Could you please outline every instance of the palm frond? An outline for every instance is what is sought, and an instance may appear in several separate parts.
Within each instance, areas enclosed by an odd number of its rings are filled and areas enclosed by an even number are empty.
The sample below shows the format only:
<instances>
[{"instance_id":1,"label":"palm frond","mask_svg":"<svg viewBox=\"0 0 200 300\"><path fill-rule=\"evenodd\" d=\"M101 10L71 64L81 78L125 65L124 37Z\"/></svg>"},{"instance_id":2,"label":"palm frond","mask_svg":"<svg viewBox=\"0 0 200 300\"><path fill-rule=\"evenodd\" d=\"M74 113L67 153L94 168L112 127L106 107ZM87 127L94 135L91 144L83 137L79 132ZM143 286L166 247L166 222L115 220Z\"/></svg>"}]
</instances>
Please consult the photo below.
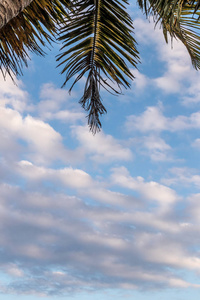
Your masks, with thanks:
<instances>
[{"instance_id":1,"label":"palm frond","mask_svg":"<svg viewBox=\"0 0 200 300\"><path fill-rule=\"evenodd\" d=\"M59 64L64 66L61 73L65 73L65 77L64 86L72 77L77 76L70 90L83 76L86 77L86 82L83 96L80 101L81 105L89 112L88 117L88 124L93 134L101 128L100 116L107 111L102 103L100 95L100 87L119 93L122 86L126 88L131 86L128 80L135 78L128 67L127 63L131 63L135 68L139 59L134 40L132 30L133 30L131 18L126 11L123 4L127 4L126 0L119 1L117 0L78 0L74 2L74 11L63 26L59 40L63 42L62 52L58 57ZM116 84L119 89L118 90L114 87Z\"/></svg>"},{"instance_id":2,"label":"palm frond","mask_svg":"<svg viewBox=\"0 0 200 300\"><path fill-rule=\"evenodd\" d=\"M46 45L45 41L49 44L53 39L54 36L57 31L56 24L63 21L67 14L66 12L66 8L69 4L69 0L35 0L16 17L6 24L0 31L0 69L5 77L5 73L17 75L21 74L23 64L27 65L27 60L29 57L28 52L33 52L39 55L44 55L45 53L42 47Z\"/></svg>"},{"instance_id":3,"label":"palm frond","mask_svg":"<svg viewBox=\"0 0 200 300\"><path fill-rule=\"evenodd\" d=\"M168 43L168 33L172 39L173 38L179 39L185 46L191 58L192 64L196 69L200 69L200 24L199 20L200 16L200 0L176 0L172 1L166 0L152 0L146 1L138 0L138 4L145 12L147 16L153 16L156 23L160 23L162 25L164 36Z\"/></svg>"},{"instance_id":4,"label":"palm frond","mask_svg":"<svg viewBox=\"0 0 200 300\"><path fill-rule=\"evenodd\" d=\"M168 0L137 0L138 3L140 8L144 11L147 16L152 15L156 15L162 18L167 18L168 22L171 18L171 21L173 21L173 14L177 14L178 19L182 10L185 6L189 6L190 7L193 14L197 12L200 7L200 0L172 0L174 1Z\"/></svg>"}]
</instances>

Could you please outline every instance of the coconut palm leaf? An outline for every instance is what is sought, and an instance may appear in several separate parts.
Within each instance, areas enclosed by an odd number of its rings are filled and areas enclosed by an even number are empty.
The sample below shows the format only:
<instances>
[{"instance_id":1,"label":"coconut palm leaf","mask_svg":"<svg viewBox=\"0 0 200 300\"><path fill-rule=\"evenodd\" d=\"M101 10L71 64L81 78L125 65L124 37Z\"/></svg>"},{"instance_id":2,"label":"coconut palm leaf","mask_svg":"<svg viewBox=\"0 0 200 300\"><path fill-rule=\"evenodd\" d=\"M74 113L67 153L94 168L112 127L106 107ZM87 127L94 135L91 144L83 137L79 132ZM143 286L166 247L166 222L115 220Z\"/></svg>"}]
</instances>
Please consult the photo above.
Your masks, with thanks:
<instances>
[{"instance_id":1,"label":"coconut palm leaf","mask_svg":"<svg viewBox=\"0 0 200 300\"><path fill-rule=\"evenodd\" d=\"M17 75L23 73L21 71L23 64L27 65L27 59L29 56L28 52L33 52L39 55L45 55L44 50L39 46L45 46L45 42L51 43L55 34L57 31L56 24L63 21L67 15L66 8L69 4L69 0L34 0L27 8L3 27L0 31L0 69L5 77L5 73Z\"/></svg>"},{"instance_id":2,"label":"coconut palm leaf","mask_svg":"<svg viewBox=\"0 0 200 300\"><path fill-rule=\"evenodd\" d=\"M171 21L173 21L173 16L175 13L179 17L183 8L186 6L190 7L193 14L197 12L200 7L200 0L172 0L174 1L168 0L138 0L138 3L141 9L145 10L146 15L152 15L152 13L156 15L158 15L163 18L168 18L168 22L169 21L171 17Z\"/></svg>"},{"instance_id":3,"label":"coconut palm leaf","mask_svg":"<svg viewBox=\"0 0 200 300\"><path fill-rule=\"evenodd\" d=\"M200 24L199 20L200 16L200 0L194 1L196 0L176 0L172 1L166 0L152 0L146 1L138 0L138 4L145 12L147 16L153 15L155 21L161 23L163 29L164 37L168 43L168 33L171 38L176 38L180 40L185 46L191 58L192 64L196 69L200 69Z\"/></svg>"},{"instance_id":4,"label":"coconut palm leaf","mask_svg":"<svg viewBox=\"0 0 200 300\"><path fill-rule=\"evenodd\" d=\"M94 133L101 128L100 115L106 112L100 96L100 86L116 93L121 93L121 86L126 88L130 86L129 80L134 78L127 64L133 65L135 68L138 61L138 54L132 32L133 28L131 19L125 9L126 0L119 1L117 0L78 0L74 2L74 13L70 14L69 18L63 26L59 39L63 42L62 53L58 56L59 66L62 65L63 69L61 73L65 73L65 77L64 86L72 77L76 76L70 90L82 77L86 78L84 93L80 101L81 105L88 111L88 123L92 132Z\"/></svg>"}]
</instances>

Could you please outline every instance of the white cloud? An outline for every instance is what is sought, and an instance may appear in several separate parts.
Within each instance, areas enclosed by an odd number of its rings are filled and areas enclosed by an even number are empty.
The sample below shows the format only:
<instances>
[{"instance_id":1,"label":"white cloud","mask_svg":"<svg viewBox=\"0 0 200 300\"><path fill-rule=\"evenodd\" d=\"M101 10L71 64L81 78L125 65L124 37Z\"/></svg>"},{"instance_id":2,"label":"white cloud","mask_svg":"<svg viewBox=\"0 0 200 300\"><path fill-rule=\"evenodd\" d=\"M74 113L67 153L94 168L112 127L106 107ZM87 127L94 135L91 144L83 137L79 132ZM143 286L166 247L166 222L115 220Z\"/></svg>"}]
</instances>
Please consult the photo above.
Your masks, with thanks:
<instances>
[{"instance_id":1,"label":"white cloud","mask_svg":"<svg viewBox=\"0 0 200 300\"><path fill-rule=\"evenodd\" d=\"M28 93L24 88L22 81L21 81L14 77L13 76L14 82L8 75L5 80L2 75L1 73L0 75L0 87L1 85L0 94L0 107L3 107L8 106L21 113L25 111L31 111L35 108L34 107L30 102L30 97Z\"/></svg>"},{"instance_id":2,"label":"white cloud","mask_svg":"<svg viewBox=\"0 0 200 300\"><path fill-rule=\"evenodd\" d=\"M89 203L86 205L82 197L68 196L55 191L47 194L42 191L25 191L18 187L1 185L1 196L0 213L2 234L0 238L2 248L1 255L1 270L10 275L8 288L13 287L12 292L21 293L25 291L50 295L52 290L56 296L61 293L65 295L69 290L77 291L86 287L93 289L111 289L116 287L126 289L134 289L140 287L146 289L159 286L183 288L196 286L175 273L183 268L193 271L199 270L200 266L198 255L187 253L196 239L190 235L191 226L181 226L178 219L174 219L167 215L162 214L158 209L151 210L147 202L145 206L139 208L128 206L124 201L123 210L116 205L114 201L112 206L103 205L95 206ZM89 192L92 178L80 170L69 170L60 176L66 176L67 183L78 190L83 188ZM164 189L161 185L155 187L162 197L162 191L170 196L170 189ZM47 179L59 177L59 172L50 174L50 170L47 170ZM143 187L149 194L153 191L146 183ZM21 167L32 168L32 164L24 162ZM26 169L29 176L35 173L34 169ZM89 178L88 182L80 185L79 180ZM189 241L184 241L183 237L186 233ZM125 174L127 171L122 169L118 172ZM74 175L78 180L69 178ZM52 285L55 280L57 285ZM72 186L70 180L74 180ZM38 290L38 279L40 283Z\"/></svg>"},{"instance_id":3,"label":"white cloud","mask_svg":"<svg viewBox=\"0 0 200 300\"><path fill-rule=\"evenodd\" d=\"M131 71L134 76L135 77L134 82L132 86L132 88L136 88L134 90L134 92L143 92L146 87L148 84L149 79L143 74L136 69L131 69Z\"/></svg>"},{"instance_id":4,"label":"white cloud","mask_svg":"<svg viewBox=\"0 0 200 300\"><path fill-rule=\"evenodd\" d=\"M75 99L73 105L71 101L72 96L70 96L68 92L64 89L58 88L56 88L54 84L50 83L47 83L42 86L40 94L41 101L38 103L37 108L39 116L44 120L59 120L63 122L68 122L73 123L80 120L83 121L86 115L82 112L80 111ZM68 109L65 109L67 105ZM77 108L75 109L75 111L73 107Z\"/></svg>"},{"instance_id":5,"label":"white cloud","mask_svg":"<svg viewBox=\"0 0 200 300\"><path fill-rule=\"evenodd\" d=\"M172 161L174 160L173 153L173 149L170 145L166 143L164 139L159 136L160 135L156 133L152 132L148 134L150 135L141 135L141 134L136 137L130 138L129 141L130 147L132 147L137 155L140 156L147 156L153 162L163 162Z\"/></svg>"},{"instance_id":6,"label":"white cloud","mask_svg":"<svg viewBox=\"0 0 200 300\"><path fill-rule=\"evenodd\" d=\"M164 235L159 233L157 234L145 233L140 236L140 239L137 244L138 249L148 260L153 262L162 263L172 267L177 267L193 269L200 271L200 259L196 256L189 256L180 245L177 241L170 240Z\"/></svg>"},{"instance_id":7,"label":"white cloud","mask_svg":"<svg viewBox=\"0 0 200 300\"><path fill-rule=\"evenodd\" d=\"M154 79L155 84L166 93L178 93L182 94L183 90L187 91L186 85L191 84L190 80L190 76L194 77L195 72L192 68L189 56L185 48L181 42L174 41L173 49L165 45L161 46L161 49L158 48L157 50L162 61L164 61L167 65L166 70L162 76Z\"/></svg>"},{"instance_id":8,"label":"white cloud","mask_svg":"<svg viewBox=\"0 0 200 300\"><path fill-rule=\"evenodd\" d=\"M85 172L79 169L66 168L58 169L57 170L49 168L41 167L34 165L31 162L27 161L20 161L16 167L18 172L27 179L29 178L30 179L36 181L40 181L49 180L53 182L60 182L67 186L74 188L87 188L93 185L93 182L89 175Z\"/></svg>"},{"instance_id":9,"label":"white cloud","mask_svg":"<svg viewBox=\"0 0 200 300\"><path fill-rule=\"evenodd\" d=\"M175 203L179 200L179 198L175 191L169 188L154 181L146 182L145 182L144 178L143 178L139 176L135 178L131 177L127 169L123 167L119 167L121 168L114 168L113 171L112 177L111 177L114 183L127 188L138 192L148 200L157 202L162 209L162 207L166 208L169 207Z\"/></svg>"},{"instance_id":10,"label":"white cloud","mask_svg":"<svg viewBox=\"0 0 200 300\"><path fill-rule=\"evenodd\" d=\"M164 116L163 112L163 108L159 105L160 106L155 106L147 107L145 111L141 114L137 116L135 115L131 115L127 117L127 120L125 124L126 128L130 131L137 130L143 132L154 132L169 131L173 132L183 130L195 129L199 129L200 127L200 113L199 111L192 114L188 116L180 115L173 117L168 117Z\"/></svg>"},{"instance_id":11,"label":"white cloud","mask_svg":"<svg viewBox=\"0 0 200 300\"><path fill-rule=\"evenodd\" d=\"M48 124L38 119L28 116L24 118L20 115L20 113L10 108L6 108L0 107L0 124L2 135L4 131L9 139L6 140L9 142L8 148L10 144L10 140L17 142L20 139L27 143L30 151L30 156L39 162L39 161L44 162L50 160L58 159L60 156L62 160L65 152L62 142L62 136L57 132ZM10 151L14 151L14 149L10 149Z\"/></svg>"},{"instance_id":12,"label":"white cloud","mask_svg":"<svg viewBox=\"0 0 200 300\"><path fill-rule=\"evenodd\" d=\"M197 72L194 74L188 74L188 78L190 79L190 84L185 93L186 94L182 96L183 102L184 105L189 106L195 105L200 103L200 88L199 83L200 79L200 75L199 71L195 71ZM194 71L192 72L194 73Z\"/></svg>"},{"instance_id":13,"label":"white cloud","mask_svg":"<svg viewBox=\"0 0 200 300\"><path fill-rule=\"evenodd\" d=\"M154 161L167 161L172 160L171 153L170 154L171 148L161 137L151 135L150 136L144 137L141 139L144 149L145 147L147 152L146 154Z\"/></svg>"},{"instance_id":14,"label":"white cloud","mask_svg":"<svg viewBox=\"0 0 200 300\"><path fill-rule=\"evenodd\" d=\"M154 46L157 54L157 58L164 63L163 73L160 77L154 78L148 78L149 83L154 86L160 89L167 94L175 93L180 95L181 99L181 103L185 105L191 105L196 104L200 102L199 92L200 90L199 85L200 73L195 70L192 66L191 60L189 55L185 47L181 42L174 39L171 45L170 41L168 45L165 42L162 30L159 29L159 23L155 29L155 24L151 19L151 22L141 19L136 19L134 23L136 34L136 39L143 45L149 45ZM142 59L145 61L145 57ZM137 31L139 33L137 36Z\"/></svg>"},{"instance_id":15,"label":"white cloud","mask_svg":"<svg viewBox=\"0 0 200 300\"><path fill-rule=\"evenodd\" d=\"M152 131L161 131L166 129L167 127L167 118L164 117L160 108L161 107L148 107L142 114L138 116L132 115L128 116L127 119L126 123L126 127L129 131L134 130L138 130L143 132Z\"/></svg>"},{"instance_id":16,"label":"white cloud","mask_svg":"<svg viewBox=\"0 0 200 300\"><path fill-rule=\"evenodd\" d=\"M136 18L134 21L134 25L135 31L136 40L140 43L144 45L147 44L151 44L152 48L153 47L152 43L161 43L165 44L163 35L161 31L162 30L158 30L159 25L158 24L156 32L155 30L155 24L151 19L151 21L140 18Z\"/></svg>"},{"instance_id":17,"label":"white cloud","mask_svg":"<svg viewBox=\"0 0 200 300\"><path fill-rule=\"evenodd\" d=\"M73 130L75 136L81 145L81 146L83 150L86 154L90 154L92 159L97 162L99 163L106 162L111 162L117 160L121 160L128 161L132 159L132 155L131 150L127 148L122 146L122 141L119 141L114 138L110 135L105 135L102 131L94 136L89 132L87 127L84 127L80 126L78 127L74 127Z\"/></svg>"},{"instance_id":18,"label":"white cloud","mask_svg":"<svg viewBox=\"0 0 200 300\"><path fill-rule=\"evenodd\" d=\"M70 150L65 147L63 143L63 139L60 133L54 130L48 123L43 121L38 118L33 117L29 115L24 117L17 111L13 109L4 107L0 107L0 132L2 141L5 141L0 146L2 152L5 157L9 157L11 159L15 157L21 153L22 156L25 151L25 157L30 159L35 162L42 164L49 163L56 160L59 161L70 162L79 161L83 158L80 149Z\"/></svg>"},{"instance_id":19,"label":"white cloud","mask_svg":"<svg viewBox=\"0 0 200 300\"><path fill-rule=\"evenodd\" d=\"M176 184L186 187L194 186L199 189L200 185L200 175L198 174L199 172L190 168L184 167L183 168L179 167L174 167L170 169L169 170L169 174L167 178L163 178L162 181L164 183L168 185L178 185Z\"/></svg>"},{"instance_id":20,"label":"white cloud","mask_svg":"<svg viewBox=\"0 0 200 300\"><path fill-rule=\"evenodd\" d=\"M58 120L62 122L63 123L75 123L77 121L84 121L85 119L85 114L81 112L72 111L68 110L62 110L55 113L50 112L46 111L44 116L42 117L46 120Z\"/></svg>"},{"instance_id":21,"label":"white cloud","mask_svg":"<svg viewBox=\"0 0 200 300\"><path fill-rule=\"evenodd\" d=\"M41 87L40 96L40 97L44 102L46 99L47 103L51 103L50 107L51 108L55 109L56 108L58 107L60 103L67 101L69 96L68 92L64 89L58 88L57 89L53 83L46 83ZM51 107L54 103L55 107ZM39 104L42 106L43 102ZM50 102L51 101L53 102Z\"/></svg>"}]
</instances>

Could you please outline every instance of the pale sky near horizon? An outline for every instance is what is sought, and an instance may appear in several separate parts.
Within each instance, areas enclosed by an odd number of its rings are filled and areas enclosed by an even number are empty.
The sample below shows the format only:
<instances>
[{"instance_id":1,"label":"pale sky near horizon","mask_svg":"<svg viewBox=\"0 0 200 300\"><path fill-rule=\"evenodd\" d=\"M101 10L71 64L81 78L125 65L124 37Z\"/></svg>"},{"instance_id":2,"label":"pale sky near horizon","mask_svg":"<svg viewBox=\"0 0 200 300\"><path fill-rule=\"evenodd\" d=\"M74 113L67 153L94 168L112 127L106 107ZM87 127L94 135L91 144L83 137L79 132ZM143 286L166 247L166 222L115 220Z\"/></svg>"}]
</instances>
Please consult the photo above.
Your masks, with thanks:
<instances>
[{"instance_id":1,"label":"pale sky near horizon","mask_svg":"<svg viewBox=\"0 0 200 300\"><path fill-rule=\"evenodd\" d=\"M60 88L65 78L59 74L60 69L56 69L55 55L58 54L58 45L44 58L33 56L28 69L24 69L24 76L16 80L17 86L9 79L0 78L0 241L0 299L7 300L65 299L97 300L126 299L149 300L198 300L200 293L200 98L200 73L193 69L189 56L183 45L174 41L173 46L165 44L162 34L159 30L154 31L154 25L145 20L139 11L134 16L135 37L138 43L141 59L138 70L132 70L136 78L130 90L123 90L123 95L115 97L102 90L102 97L108 112L101 119L103 127L101 132L94 136L88 131L86 115L78 103L84 86L84 79L77 85L70 96L66 88Z\"/></svg>"}]
</instances>

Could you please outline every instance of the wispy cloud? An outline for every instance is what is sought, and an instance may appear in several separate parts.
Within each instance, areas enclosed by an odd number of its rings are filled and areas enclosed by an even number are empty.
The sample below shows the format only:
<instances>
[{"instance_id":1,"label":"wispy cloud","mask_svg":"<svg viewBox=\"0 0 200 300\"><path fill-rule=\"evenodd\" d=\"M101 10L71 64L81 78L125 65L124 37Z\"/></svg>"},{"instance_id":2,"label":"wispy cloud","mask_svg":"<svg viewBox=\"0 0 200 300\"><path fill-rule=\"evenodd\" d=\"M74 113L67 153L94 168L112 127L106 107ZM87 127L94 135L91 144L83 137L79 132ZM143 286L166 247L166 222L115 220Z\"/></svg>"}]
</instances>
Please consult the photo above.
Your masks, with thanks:
<instances>
[{"instance_id":1,"label":"wispy cloud","mask_svg":"<svg viewBox=\"0 0 200 300\"><path fill-rule=\"evenodd\" d=\"M168 170L168 177L162 179L162 182L170 186L174 186L178 185L186 187L194 186L199 189L200 185L200 175L198 170L193 169L186 167L174 167Z\"/></svg>"},{"instance_id":2,"label":"wispy cloud","mask_svg":"<svg viewBox=\"0 0 200 300\"><path fill-rule=\"evenodd\" d=\"M80 188L85 191L81 197L73 196L54 191L49 192L45 188L44 176L48 182L50 177L54 186L60 172L49 174L49 170L43 170L43 179L38 175L38 179L43 186L38 185L37 191L31 190L24 191L19 187L1 185L1 218L2 234L0 240L3 251L2 252L1 268L9 277L11 282L7 290L12 287L12 291L22 293L31 290L35 293L55 294L79 291L85 287L97 289L115 288L117 283L118 288L134 289L139 287L148 288L163 286L170 287L198 287L198 285L191 284L176 274L176 269L183 268L199 271L200 263L195 252L190 254L185 251L186 245L192 245L195 241L194 236L190 237L191 226L184 226L184 220L173 217L172 210L166 209L173 206L179 199L173 190L154 182L145 182L140 178L134 179L128 175L126 170L117 169L112 177L116 184L120 184L129 189L137 190L141 193L140 206L135 206L134 202L138 203L137 197L124 201L123 206L118 206L119 202L115 202L115 198L113 193L112 207L109 199L103 203L100 198L99 206L87 201L87 197L92 189L98 194L97 182L93 184L89 176L81 171L69 170L68 174L64 174L69 186L78 191ZM34 176L29 176L30 181L35 180L36 172L29 170ZM186 244L183 238L186 232L190 243ZM74 174L77 179L69 178L69 173ZM52 285L52 280L56 280L60 284ZM82 183L83 176L87 178L87 183ZM37 285L40 278L40 287L38 291ZM158 206L152 206L155 199ZM125 199L125 195L121 195L121 199ZM23 173L22 175L26 178L27 174ZM82 182L80 186L79 175ZM173 271L168 270L169 265ZM13 263L17 257L17 263Z\"/></svg>"},{"instance_id":3,"label":"wispy cloud","mask_svg":"<svg viewBox=\"0 0 200 300\"><path fill-rule=\"evenodd\" d=\"M44 120L57 120L66 123L70 123L74 124L77 121L83 121L85 117L85 115L81 110L75 100L73 103L72 99L74 99L73 95L70 96L68 92L66 90L59 88L57 88L54 84L50 83L47 83L42 86L40 93L40 100L38 104L37 105L37 110L39 117L43 119Z\"/></svg>"},{"instance_id":4,"label":"wispy cloud","mask_svg":"<svg viewBox=\"0 0 200 300\"><path fill-rule=\"evenodd\" d=\"M182 104L185 105L190 106L195 104L199 104L200 100L199 93L199 84L200 74L192 67L190 58L188 53L186 49L182 43L174 39L172 43L169 37L169 43L166 47L166 45L162 31L159 28L159 24L155 27L154 21L149 22L139 18L134 21L134 23L136 30L136 39L143 45L151 45L155 50L157 54L157 59L163 62L163 66L162 75L158 77L154 77L148 78L149 85L153 86L161 90L166 94L177 94ZM148 55L146 59L144 56L143 60L147 59L151 59ZM139 33L137 36L137 31Z\"/></svg>"},{"instance_id":5,"label":"wispy cloud","mask_svg":"<svg viewBox=\"0 0 200 300\"><path fill-rule=\"evenodd\" d=\"M161 105L153 106L147 107L143 113L139 115L131 115L127 117L126 128L130 131L137 130L143 132L156 132L169 131L174 132L183 130L196 129L200 129L200 111L195 112L188 116L180 115L173 117L166 117L163 113L163 109Z\"/></svg>"}]
</instances>

